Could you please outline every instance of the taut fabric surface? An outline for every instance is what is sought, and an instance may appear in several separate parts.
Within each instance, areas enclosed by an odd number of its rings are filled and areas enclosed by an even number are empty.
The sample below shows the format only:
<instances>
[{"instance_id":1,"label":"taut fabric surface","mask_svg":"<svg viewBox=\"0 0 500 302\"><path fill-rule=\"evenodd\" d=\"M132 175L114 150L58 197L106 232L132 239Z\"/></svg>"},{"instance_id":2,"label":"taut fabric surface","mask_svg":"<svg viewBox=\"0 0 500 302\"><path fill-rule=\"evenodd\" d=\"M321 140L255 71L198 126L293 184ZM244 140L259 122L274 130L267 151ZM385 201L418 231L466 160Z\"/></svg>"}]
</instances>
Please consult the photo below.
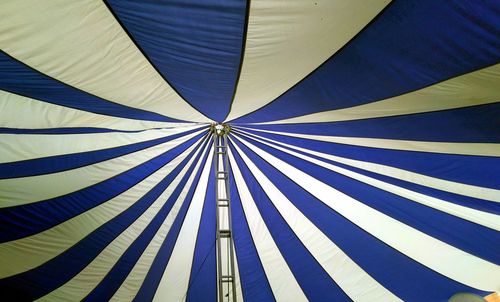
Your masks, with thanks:
<instances>
[{"instance_id":1,"label":"taut fabric surface","mask_svg":"<svg viewBox=\"0 0 500 302\"><path fill-rule=\"evenodd\" d=\"M363 0L286 0L64 1L7 0L0 2L0 301L217 301L216 206L212 123L227 123L231 128L228 147L229 183L236 270L237 301L446 301L459 291L483 295L500 290L500 9L497 1Z\"/></svg>"}]
</instances>

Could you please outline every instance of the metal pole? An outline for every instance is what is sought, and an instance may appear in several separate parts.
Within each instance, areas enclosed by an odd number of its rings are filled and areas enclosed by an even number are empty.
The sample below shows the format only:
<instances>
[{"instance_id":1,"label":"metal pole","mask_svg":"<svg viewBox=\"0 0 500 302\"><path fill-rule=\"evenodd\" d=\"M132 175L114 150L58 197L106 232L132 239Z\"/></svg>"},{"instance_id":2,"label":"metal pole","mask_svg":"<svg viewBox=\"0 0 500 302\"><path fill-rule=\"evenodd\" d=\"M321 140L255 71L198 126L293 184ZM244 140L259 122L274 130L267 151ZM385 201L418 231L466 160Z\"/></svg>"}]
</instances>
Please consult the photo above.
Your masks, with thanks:
<instances>
[{"instance_id":1,"label":"metal pole","mask_svg":"<svg viewBox=\"0 0 500 302\"><path fill-rule=\"evenodd\" d=\"M214 156L213 161L214 165L215 179L216 209L217 258L218 302L224 302L224 297L228 301L236 301L236 288L234 258L234 248L232 234L232 226L230 201L229 178L229 165L227 153L228 143L227 135L229 131L229 126L217 124L212 126L214 150Z\"/></svg>"}]
</instances>

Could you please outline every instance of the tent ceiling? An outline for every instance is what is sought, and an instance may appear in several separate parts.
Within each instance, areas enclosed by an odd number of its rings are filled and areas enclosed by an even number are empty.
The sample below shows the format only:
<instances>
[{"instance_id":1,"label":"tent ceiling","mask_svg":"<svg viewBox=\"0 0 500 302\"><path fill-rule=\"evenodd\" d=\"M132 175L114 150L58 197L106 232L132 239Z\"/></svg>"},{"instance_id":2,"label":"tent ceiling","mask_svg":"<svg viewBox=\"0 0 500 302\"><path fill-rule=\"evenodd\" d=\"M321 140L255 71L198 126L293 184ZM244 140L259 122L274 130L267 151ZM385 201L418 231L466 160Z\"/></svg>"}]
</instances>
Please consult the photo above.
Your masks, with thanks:
<instances>
[{"instance_id":1,"label":"tent ceiling","mask_svg":"<svg viewBox=\"0 0 500 302\"><path fill-rule=\"evenodd\" d=\"M484 296L500 289L500 11L498 1L346 0L283 0L63 1L7 0L0 3L0 292L13 301L35 300L46 301L213 301L217 298L215 236L215 178L212 165L211 122L229 124L229 165L236 272L237 298L246 301L445 301L460 291Z\"/></svg>"}]
</instances>

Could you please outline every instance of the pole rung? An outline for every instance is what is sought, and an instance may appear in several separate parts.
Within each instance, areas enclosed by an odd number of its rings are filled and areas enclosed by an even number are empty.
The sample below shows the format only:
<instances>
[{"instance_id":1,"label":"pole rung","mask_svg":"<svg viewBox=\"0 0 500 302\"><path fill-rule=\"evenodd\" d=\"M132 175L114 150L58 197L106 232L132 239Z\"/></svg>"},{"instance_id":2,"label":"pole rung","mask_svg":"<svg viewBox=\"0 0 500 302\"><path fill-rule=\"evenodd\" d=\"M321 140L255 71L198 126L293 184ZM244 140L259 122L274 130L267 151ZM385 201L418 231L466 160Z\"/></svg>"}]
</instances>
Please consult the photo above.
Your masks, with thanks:
<instances>
[{"instance_id":1,"label":"pole rung","mask_svg":"<svg viewBox=\"0 0 500 302\"><path fill-rule=\"evenodd\" d=\"M217 171L217 177L215 177L219 180L222 180L227 179L228 173L224 171Z\"/></svg>"},{"instance_id":2,"label":"pole rung","mask_svg":"<svg viewBox=\"0 0 500 302\"><path fill-rule=\"evenodd\" d=\"M229 230L219 230L219 237L222 238L230 238L231 236L231 231Z\"/></svg>"},{"instance_id":3,"label":"pole rung","mask_svg":"<svg viewBox=\"0 0 500 302\"><path fill-rule=\"evenodd\" d=\"M229 204L230 203L229 200L225 199L227 200L217 200L217 204L220 206L227 207Z\"/></svg>"},{"instance_id":4,"label":"pole rung","mask_svg":"<svg viewBox=\"0 0 500 302\"><path fill-rule=\"evenodd\" d=\"M222 275L221 278L223 280L227 280L231 281L235 278L234 277L233 275Z\"/></svg>"}]
</instances>

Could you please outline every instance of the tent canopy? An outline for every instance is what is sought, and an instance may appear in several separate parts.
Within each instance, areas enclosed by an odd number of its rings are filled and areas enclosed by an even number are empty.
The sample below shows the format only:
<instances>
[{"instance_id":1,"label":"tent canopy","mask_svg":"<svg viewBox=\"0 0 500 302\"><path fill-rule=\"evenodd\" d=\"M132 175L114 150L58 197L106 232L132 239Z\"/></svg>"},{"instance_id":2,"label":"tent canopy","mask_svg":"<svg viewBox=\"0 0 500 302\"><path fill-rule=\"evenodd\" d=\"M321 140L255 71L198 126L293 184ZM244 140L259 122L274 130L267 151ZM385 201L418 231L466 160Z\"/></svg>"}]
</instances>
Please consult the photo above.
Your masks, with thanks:
<instances>
[{"instance_id":1,"label":"tent canopy","mask_svg":"<svg viewBox=\"0 0 500 302\"><path fill-rule=\"evenodd\" d=\"M229 181L238 301L445 301L460 291L484 296L500 289L500 11L499 1L365 0L269 0L69 1L3 0L0 9L0 295L16 301L32 300L49 301L213 301L217 300L216 209L211 122L229 125Z\"/></svg>"}]
</instances>

